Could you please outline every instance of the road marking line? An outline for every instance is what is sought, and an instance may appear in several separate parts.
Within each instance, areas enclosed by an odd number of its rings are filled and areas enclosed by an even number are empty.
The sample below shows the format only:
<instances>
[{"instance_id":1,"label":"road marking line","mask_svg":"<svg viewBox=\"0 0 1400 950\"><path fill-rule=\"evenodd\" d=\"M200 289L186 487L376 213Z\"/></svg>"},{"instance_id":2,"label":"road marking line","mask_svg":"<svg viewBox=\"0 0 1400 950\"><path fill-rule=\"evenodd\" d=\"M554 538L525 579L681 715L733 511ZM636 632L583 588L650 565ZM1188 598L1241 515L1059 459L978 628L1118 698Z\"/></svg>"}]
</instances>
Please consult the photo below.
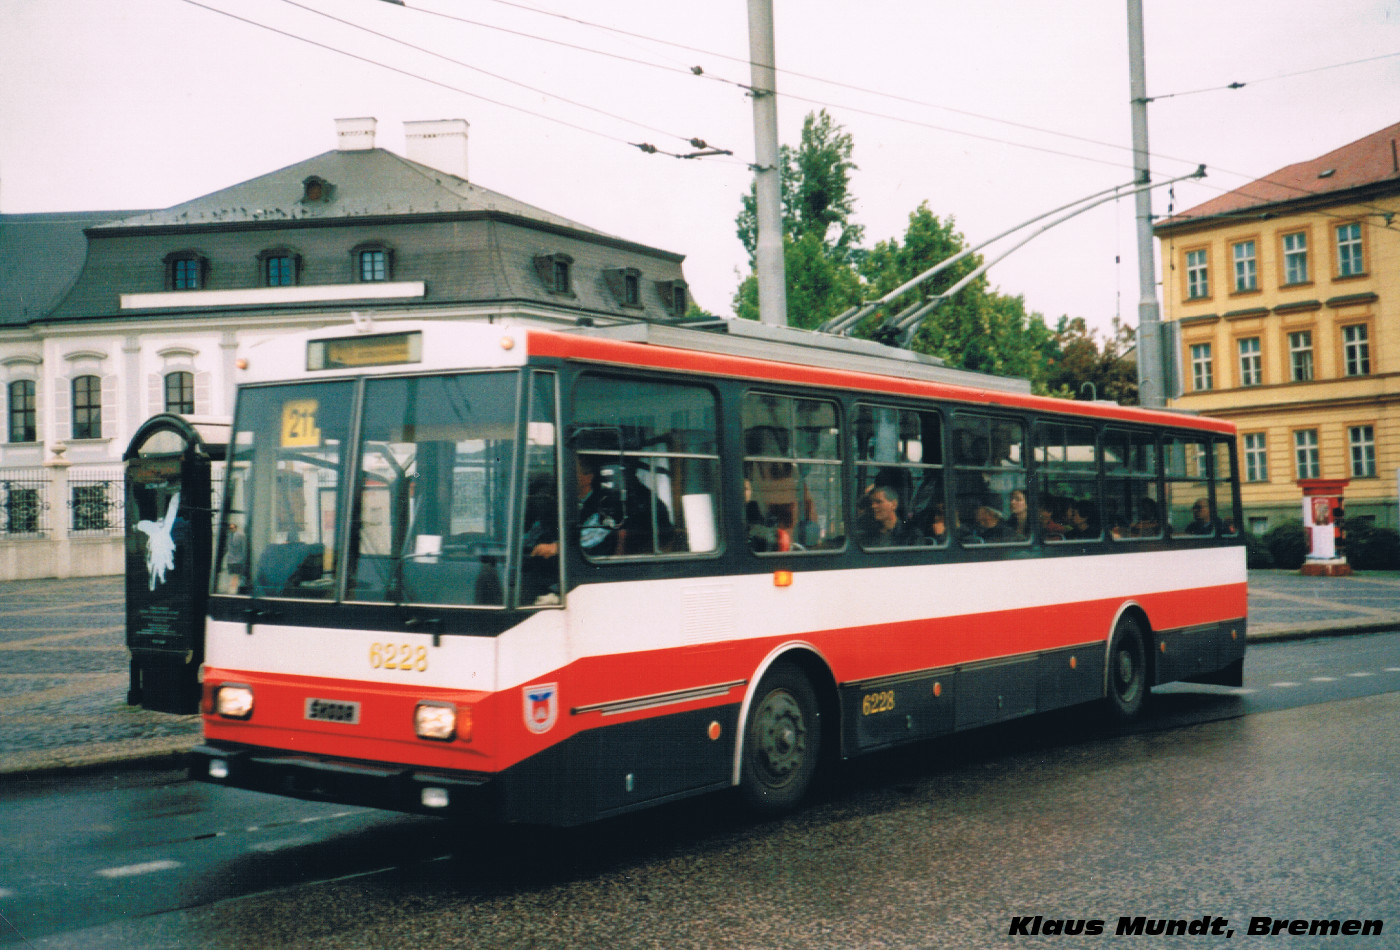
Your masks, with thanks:
<instances>
[{"instance_id":1,"label":"road marking line","mask_svg":"<svg viewBox=\"0 0 1400 950\"><path fill-rule=\"evenodd\" d=\"M1318 682L1320 683L1333 682L1337 681L1337 677L1321 676L1316 676L1309 679L1310 682Z\"/></svg>"},{"instance_id":2,"label":"road marking line","mask_svg":"<svg viewBox=\"0 0 1400 950\"><path fill-rule=\"evenodd\" d=\"M1288 681L1282 681L1270 684L1271 687L1288 688L1297 687L1302 684L1298 682Z\"/></svg>"},{"instance_id":3,"label":"road marking line","mask_svg":"<svg viewBox=\"0 0 1400 950\"><path fill-rule=\"evenodd\" d=\"M1354 678L1362 678L1374 676L1375 674L1369 671L1358 671L1346 674L1346 676Z\"/></svg>"},{"instance_id":4,"label":"road marking line","mask_svg":"<svg viewBox=\"0 0 1400 950\"><path fill-rule=\"evenodd\" d=\"M1254 688L1249 688L1237 687L1235 688L1231 688L1226 692L1230 695L1234 695L1238 696L1254 694L1258 692L1258 690Z\"/></svg>"},{"instance_id":5,"label":"road marking line","mask_svg":"<svg viewBox=\"0 0 1400 950\"><path fill-rule=\"evenodd\" d=\"M1400 667L1388 667L1384 668L1384 672L1400 673Z\"/></svg>"},{"instance_id":6,"label":"road marking line","mask_svg":"<svg viewBox=\"0 0 1400 950\"><path fill-rule=\"evenodd\" d=\"M8 898L14 896L15 892L7 888L0 887L0 899Z\"/></svg>"},{"instance_id":7,"label":"road marking line","mask_svg":"<svg viewBox=\"0 0 1400 950\"><path fill-rule=\"evenodd\" d=\"M258 843L251 846L248 850L259 853L273 853L290 848L303 846L312 843L313 839L308 837L295 837Z\"/></svg>"},{"instance_id":8,"label":"road marking line","mask_svg":"<svg viewBox=\"0 0 1400 950\"><path fill-rule=\"evenodd\" d=\"M123 878L178 868L182 866L181 862L170 860L153 861L99 870L95 872L98 876L110 879Z\"/></svg>"}]
</instances>

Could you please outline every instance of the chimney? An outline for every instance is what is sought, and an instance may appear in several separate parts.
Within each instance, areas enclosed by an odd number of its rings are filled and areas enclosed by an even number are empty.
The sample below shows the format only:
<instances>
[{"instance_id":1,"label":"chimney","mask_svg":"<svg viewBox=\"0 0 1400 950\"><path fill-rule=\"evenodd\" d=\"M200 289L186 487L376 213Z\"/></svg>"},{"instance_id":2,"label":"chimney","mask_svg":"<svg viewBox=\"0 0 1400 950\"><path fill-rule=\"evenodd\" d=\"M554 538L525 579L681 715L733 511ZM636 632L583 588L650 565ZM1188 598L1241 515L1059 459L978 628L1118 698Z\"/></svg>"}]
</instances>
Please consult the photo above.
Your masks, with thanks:
<instances>
[{"instance_id":1,"label":"chimney","mask_svg":"<svg viewBox=\"0 0 1400 950\"><path fill-rule=\"evenodd\" d=\"M336 119L337 149L343 151L371 150L375 148L375 132L378 120L371 117Z\"/></svg>"},{"instance_id":2,"label":"chimney","mask_svg":"<svg viewBox=\"0 0 1400 950\"><path fill-rule=\"evenodd\" d=\"M407 157L411 160L467 180L467 163L468 123L462 119L444 119L440 120L409 121L404 123Z\"/></svg>"}]
</instances>

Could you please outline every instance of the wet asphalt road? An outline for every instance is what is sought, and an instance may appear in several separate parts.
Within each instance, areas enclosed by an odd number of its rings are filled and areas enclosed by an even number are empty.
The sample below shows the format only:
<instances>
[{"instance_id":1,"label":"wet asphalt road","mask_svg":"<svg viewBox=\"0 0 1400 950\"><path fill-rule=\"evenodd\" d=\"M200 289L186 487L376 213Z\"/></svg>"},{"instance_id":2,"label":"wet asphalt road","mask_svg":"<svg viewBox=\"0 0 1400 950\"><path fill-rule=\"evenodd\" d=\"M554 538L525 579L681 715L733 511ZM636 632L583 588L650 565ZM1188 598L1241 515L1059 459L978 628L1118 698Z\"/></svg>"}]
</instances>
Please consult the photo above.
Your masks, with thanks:
<instances>
[{"instance_id":1,"label":"wet asphalt road","mask_svg":"<svg viewBox=\"0 0 1400 950\"><path fill-rule=\"evenodd\" d=\"M1352 945L1348 938L1248 937L1251 916L1385 920L1384 933L1360 945L1400 948L1400 634L1251 647L1245 690L1173 687L1146 722L1130 730L1109 729L1087 709L1052 715L866 759L847 767L811 806L782 821L757 824L734 814L723 797L693 801L565 834L480 834L429 820L291 801L185 783L176 773L101 774L0 787L0 908L33 947L224 947L729 948L1268 946L1292 948ZM1234 937L1115 937L1119 916L1228 919ZM1098 937L1011 936L1016 917L1105 920L1106 934ZM26 946L12 931L0 943Z\"/></svg>"}]
</instances>

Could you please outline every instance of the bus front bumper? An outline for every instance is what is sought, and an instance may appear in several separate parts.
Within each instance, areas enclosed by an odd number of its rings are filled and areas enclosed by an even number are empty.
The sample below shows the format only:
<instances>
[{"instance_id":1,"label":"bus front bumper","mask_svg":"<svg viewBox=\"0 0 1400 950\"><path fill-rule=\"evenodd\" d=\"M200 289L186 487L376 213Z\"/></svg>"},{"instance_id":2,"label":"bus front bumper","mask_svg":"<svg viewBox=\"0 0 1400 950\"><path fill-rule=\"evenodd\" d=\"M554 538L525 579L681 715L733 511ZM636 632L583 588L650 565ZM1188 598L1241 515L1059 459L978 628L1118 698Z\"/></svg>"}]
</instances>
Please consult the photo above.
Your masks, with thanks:
<instances>
[{"instance_id":1,"label":"bus front bumper","mask_svg":"<svg viewBox=\"0 0 1400 950\"><path fill-rule=\"evenodd\" d=\"M189 752L189 773L192 780L304 799L487 822L495 820L498 809L492 775L442 771L294 754L271 749L198 745Z\"/></svg>"}]
</instances>

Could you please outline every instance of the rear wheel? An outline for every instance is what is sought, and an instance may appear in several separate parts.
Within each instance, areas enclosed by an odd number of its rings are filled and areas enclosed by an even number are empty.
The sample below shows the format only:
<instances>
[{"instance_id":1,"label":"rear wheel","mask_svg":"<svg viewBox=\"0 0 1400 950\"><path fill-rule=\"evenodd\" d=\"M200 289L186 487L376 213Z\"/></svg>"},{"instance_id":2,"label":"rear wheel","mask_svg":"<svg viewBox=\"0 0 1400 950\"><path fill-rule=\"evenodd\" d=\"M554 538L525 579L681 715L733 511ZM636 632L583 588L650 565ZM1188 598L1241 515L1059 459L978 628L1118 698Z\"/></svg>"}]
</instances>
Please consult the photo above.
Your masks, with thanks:
<instances>
[{"instance_id":1,"label":"rear wheel","mask_svg":"<svg viewBox=\"0 0 1400 950\"><path fill-rule=\"evenodd\" d=\"M1124 616L1116 626L1108 654L1108 706L1115 718L1124 721L1136 718L1142 711L1148 696L1146 640L1141 622L1132 616Z\"/></svg>"},{"instance_id":2,"label":"rear wheel","mask_svg":"<svg viewBox=\"0 0 1400 950\"><path fill-rule=\"evenodd\" d=\"M739 789L744 801L752 809L763 814L779 814L798 805L809 789L817 771L822 737L819 709L813 688L807 677L796 667L784 664L771 669L758 684L745 726Z\"/></svg>"}]
</instances>

